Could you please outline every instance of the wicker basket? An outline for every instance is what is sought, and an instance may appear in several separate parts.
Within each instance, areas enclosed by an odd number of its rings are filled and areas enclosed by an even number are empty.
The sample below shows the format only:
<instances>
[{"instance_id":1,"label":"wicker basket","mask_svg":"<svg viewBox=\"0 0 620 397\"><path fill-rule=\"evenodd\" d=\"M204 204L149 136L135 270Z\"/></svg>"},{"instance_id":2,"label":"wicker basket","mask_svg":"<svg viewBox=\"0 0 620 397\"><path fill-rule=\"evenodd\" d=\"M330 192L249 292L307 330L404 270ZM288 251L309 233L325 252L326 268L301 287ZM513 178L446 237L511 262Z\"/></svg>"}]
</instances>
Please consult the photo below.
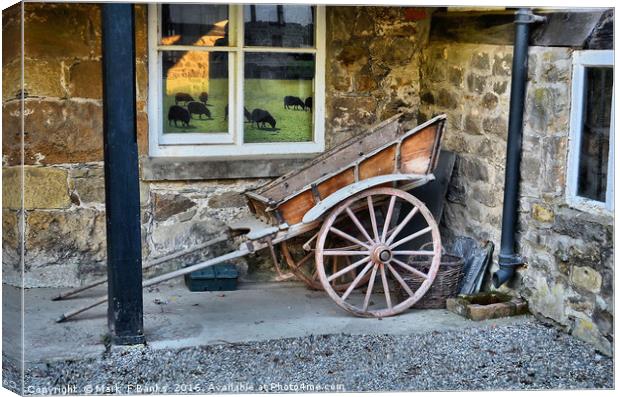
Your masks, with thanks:
<instances>
[{"instance_id":1,"label":"wicker basket","mask_svg":"<svg viewBox=\"0 0 620 397\"><path fill-rule=\"evenodd\" d=\"M412 308L423 309L433 309L446 308L446 299L458 295L458 288L463 276L463 271L464 259L454 255L443 253L441 259L439 269L431 286L424 296L412 306ZM411 266L424 273L428 272L431 262L427 257L413 257L408 261ZM420 286L424 282L423 278L412 274L408 274L402 278L411 288L415 292ZM410 295L396 282L396 291L401 299L405 299Z\"/></svg>"}]
</instances>

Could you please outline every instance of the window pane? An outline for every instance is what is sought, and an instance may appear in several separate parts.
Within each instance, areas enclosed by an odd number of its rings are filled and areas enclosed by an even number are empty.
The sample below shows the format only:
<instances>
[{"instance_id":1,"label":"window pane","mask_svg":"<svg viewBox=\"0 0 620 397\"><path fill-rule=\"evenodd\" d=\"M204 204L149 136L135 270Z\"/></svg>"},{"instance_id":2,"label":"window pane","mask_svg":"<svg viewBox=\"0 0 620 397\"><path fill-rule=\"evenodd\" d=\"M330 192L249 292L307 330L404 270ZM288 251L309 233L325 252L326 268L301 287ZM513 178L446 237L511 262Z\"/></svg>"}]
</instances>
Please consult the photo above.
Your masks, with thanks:
<instances>
[{"instance_id":1,"label":"window pane","mask_svg":"<svg viewBox=\"0 0 620 397\"><path fill-rule=\"evenodd\" d=\"M315 69L314 54L278 53L245 53L244 105L250 120L244 119L244 141L248 143L269 142L298 142L313 141L312 127L313 82Z\"/></svg>"},{"instance_id":2,"label":"window pane","mask_svg":"<svg viewBox=\"0 0 620 397\"><path fill-rule=\"evenodd\" d=\"M228 46L228 30L229 26L228 5L221 5L178 4L180 5L161 5L161 18L162 22L161 29L161 44L166 45L223 46Z\"/></svg>"},{"instance_id":3,"label":"window pane","mask_svg":"<svg viewBox=\"0 0 620 397\"><path fill-rule=\"evenodd\" d=\"M314 46L314 7L302 5L245 5L244 10L244 32L246 46L268 46L297 48Z\"/></svg>"},{"instance_id":4,"label":"window pane","mask_svg":"<svg viewBox=\"0 0 620 397\"><path fill-rule=\"evenodd\" d=\"M228 52L182 51L162 51L163 113L163 133L194 132L227 132L228 128L225 109L228 102Z\"/></svg>"},{"instance_id":5,"label":"window pane","mask_svg":"<svg viewBox=\"0 0 620 397\"><path fill-rule=\"evenodd\" d=\"M608 67L590 67L585 69L584 111L580 153L577 195L602 202L606 202L606 194L608 162L612 91L613 85L613 69Z\"/></svg>"}]
</instances>

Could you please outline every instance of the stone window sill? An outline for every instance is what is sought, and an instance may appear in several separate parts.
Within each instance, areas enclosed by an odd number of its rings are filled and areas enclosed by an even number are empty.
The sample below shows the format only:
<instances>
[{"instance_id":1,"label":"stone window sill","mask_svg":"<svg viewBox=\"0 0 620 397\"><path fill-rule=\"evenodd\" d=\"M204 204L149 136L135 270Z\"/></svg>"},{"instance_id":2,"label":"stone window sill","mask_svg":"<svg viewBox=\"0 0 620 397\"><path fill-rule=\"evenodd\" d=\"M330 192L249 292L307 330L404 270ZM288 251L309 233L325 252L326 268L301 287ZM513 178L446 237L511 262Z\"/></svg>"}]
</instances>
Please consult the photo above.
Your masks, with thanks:
<instances>
[{"instance_id":1,"label":"stone window sill","mask_svg":"<svg viewBox=\"0 0 620 397\"><path fill-rule=\"evenodd\" d=\"M245 158L227 159L207 159L179 157L144 157L140 158L141 178L145 181L203 180L232 179L257 178L275 178L301 166L307 161L319 154L299 155L294 157L260 158L249 159Z\"/></svg>"}]
</instances>

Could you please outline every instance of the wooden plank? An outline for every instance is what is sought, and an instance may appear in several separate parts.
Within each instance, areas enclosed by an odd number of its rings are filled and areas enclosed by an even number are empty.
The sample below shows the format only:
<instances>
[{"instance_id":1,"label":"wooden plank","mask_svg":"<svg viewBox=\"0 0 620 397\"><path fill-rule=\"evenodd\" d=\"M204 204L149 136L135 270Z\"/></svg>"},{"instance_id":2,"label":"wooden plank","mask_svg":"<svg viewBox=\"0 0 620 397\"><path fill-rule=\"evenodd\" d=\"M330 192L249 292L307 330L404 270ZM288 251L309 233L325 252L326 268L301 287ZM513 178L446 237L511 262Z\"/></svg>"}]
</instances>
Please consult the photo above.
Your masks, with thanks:
<instances>
[{"instance_id":1,"label":"wooden plank","mask_svg":"<svg viewBox=\"0 0 620 397\"><path fill-rule=\"evenodd\" d=\"M323 182L318 185L318 190L322 200L341 188L355 182L354 169L350 168L340 173L335 175L327 180Z\"/></svg>"},{"instance_id":2,"label":"wooden plank","mask_svg":"<svg viewBox=\"0 0 620 397\"><path fill-rule=\"evenodd\" d=\"M312 192L308 190L282 204L279 207L285 222L290 225L293 225L301 222L305 213L315 205Z\"/></svg>"},{"instance_id":3,"label":"wooden plank","mask_svg":"<svg viewBox=\"0 0 620 397\"><path fill-rule=\"evenodd\" d=\"M437 125L433 125L422 130L416 134L409 137L404 140L401 145L401 158L400 171L403 173L409 173L424 174L430 171L431 161L431 156L433 152L437 129Z\"/></svg>"},{"instance_id":4,"label":"wooden plank","mask_svg":"<svg viewBox=\"0 0 620 397\"><path fill-rule=\"evenodd\" d=\"M362 180L381 175L391 174L395 172L395 158L397 145L395 144L361 162L359 166L359 178Z\"/></svg>"},{"instance_id":5,"label":"wooden plank","mask_svg":"<svg viewBox=\"0 0 620 397\"><path fill-rule=\"evenodd\" d=\"M291 172L256 190L254 192L275 201L279 201L301 190L311 183L316 181L329 173L345 167L360 157L395 139L403 133L399 123L401 115L397 115L371 128L363 134L352 138L333 148L309 162L306 166Z\"/></svg>"}]
</instances>

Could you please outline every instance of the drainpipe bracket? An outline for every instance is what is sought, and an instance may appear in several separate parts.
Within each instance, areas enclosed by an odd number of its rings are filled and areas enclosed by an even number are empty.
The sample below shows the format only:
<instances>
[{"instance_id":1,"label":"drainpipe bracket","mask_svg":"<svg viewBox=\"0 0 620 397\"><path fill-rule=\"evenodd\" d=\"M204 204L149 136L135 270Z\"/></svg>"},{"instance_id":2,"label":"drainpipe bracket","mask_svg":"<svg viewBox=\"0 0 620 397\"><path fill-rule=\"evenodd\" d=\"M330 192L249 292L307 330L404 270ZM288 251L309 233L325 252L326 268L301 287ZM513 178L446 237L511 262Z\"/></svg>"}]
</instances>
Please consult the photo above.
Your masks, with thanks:
<instances>
[{"instance_id":1,"label":"drainpipe bracket","mask_svg":"<svg viewBox=\"0 0 620 397\"><path fill-rule=\"evenodd\" d=\"M503 254L499 253L499 259L498 263L501 269L502 268L513 267L517 267L525 264L525 258L521 257L520 255L514 254Z\"/></svg>"},{"instance_id":2,"label":"drainpipe bracket","mask_svg":"<svg viewBox=\"0 0 620 397\"><path fill-rule=\"evenodd\" d=\"M547 17L533 14L530 9L520 9L515 12L515 24L527 24L545 22L547 21Z\"/></svg>"}]
</instances>

